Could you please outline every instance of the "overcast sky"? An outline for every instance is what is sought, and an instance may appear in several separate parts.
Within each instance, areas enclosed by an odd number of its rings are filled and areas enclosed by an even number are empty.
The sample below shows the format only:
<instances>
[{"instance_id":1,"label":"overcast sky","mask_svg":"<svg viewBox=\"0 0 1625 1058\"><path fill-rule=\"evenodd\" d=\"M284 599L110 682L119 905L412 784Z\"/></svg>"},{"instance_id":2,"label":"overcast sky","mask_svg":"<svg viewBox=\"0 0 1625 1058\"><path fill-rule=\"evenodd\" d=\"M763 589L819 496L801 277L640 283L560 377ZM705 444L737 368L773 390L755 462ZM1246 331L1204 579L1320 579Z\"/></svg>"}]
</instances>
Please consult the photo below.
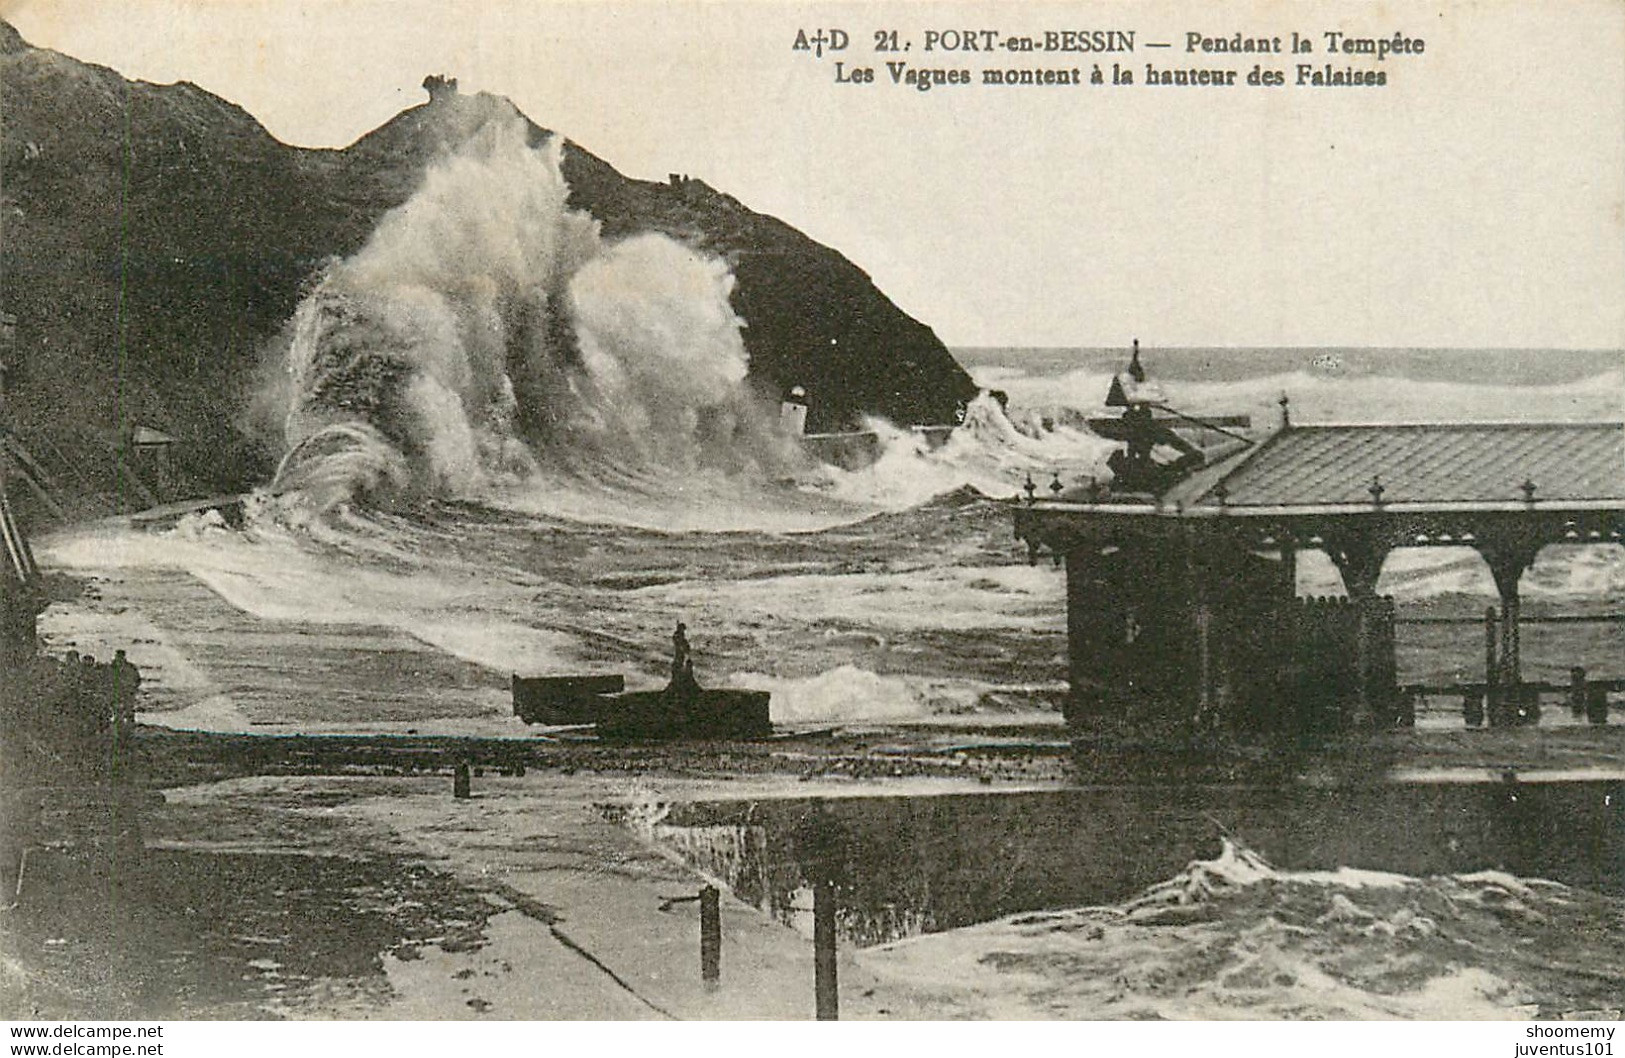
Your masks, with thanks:
<instances>
[{"instance_id":1,"label":"overcast sky","mask_svg":"<svg viewBox=\"0 0 1625 1058\"><path fill-rule=\"evenodd\" d=\"M506 94L528 115L639 178L690 173L840 249L951 345L1124 345L1134 335L1153 345L1347 345L1623 348L1625 333L1625 3L1579 0L1533 4L1280 3L900 4L561 4L530 0L0 0L0 9L30 41L155 82L190 80L243 106L285 142L342 146L421 99L425 73L454 74L464 89ZM925 93L894 86L882 65L874 87L836 85L833 62L791 50L798 30L834 26L850 32L847 66L878 65L873 32L896 28L912 65L1089 67L1095 56L925 54L925 31L959 27L1025 33L1067 28L1135 30L1139 49L1119 58L1143 80L1145 65L1252 68L1249 62L1184 54L1184 33L1310 36L1324 65L1324 30L1425 38L1424 55L1335 65L1385 70L1385 88L944 88ZM1269 58L1292 76L1293 55Z\"/></svg>"}]
</instances>

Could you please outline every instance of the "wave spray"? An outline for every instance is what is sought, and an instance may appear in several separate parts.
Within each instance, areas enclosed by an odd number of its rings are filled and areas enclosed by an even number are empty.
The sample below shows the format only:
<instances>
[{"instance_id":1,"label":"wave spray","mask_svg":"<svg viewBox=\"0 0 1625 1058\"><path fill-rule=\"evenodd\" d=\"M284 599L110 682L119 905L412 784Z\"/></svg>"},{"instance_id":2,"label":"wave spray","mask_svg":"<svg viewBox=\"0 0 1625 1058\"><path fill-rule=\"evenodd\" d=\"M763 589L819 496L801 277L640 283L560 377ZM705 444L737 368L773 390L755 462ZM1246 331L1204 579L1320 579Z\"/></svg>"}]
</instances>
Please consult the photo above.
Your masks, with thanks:
<instances>
[{"instance_id":1,"label":"wave spray","mask_svg":"<svg viewBox=\"0 0 1625 1058\"><path fill-rule=\"evenodd\" d=\"M763 477L781 472L796 456L746 384L748 357L729 298L734 280L725 263L657 233L607 243L595 218L569 206L559 137L533 149L521 121L489 122L458 151L430 167L418 192L386 216L356 255L330 263L286 330L285 373L274 396L287 450L270 491L322 512L341 505L394 506L434 499L520 500L589 483L671 492L696 475Z\"/></svg>"}]
</instances>

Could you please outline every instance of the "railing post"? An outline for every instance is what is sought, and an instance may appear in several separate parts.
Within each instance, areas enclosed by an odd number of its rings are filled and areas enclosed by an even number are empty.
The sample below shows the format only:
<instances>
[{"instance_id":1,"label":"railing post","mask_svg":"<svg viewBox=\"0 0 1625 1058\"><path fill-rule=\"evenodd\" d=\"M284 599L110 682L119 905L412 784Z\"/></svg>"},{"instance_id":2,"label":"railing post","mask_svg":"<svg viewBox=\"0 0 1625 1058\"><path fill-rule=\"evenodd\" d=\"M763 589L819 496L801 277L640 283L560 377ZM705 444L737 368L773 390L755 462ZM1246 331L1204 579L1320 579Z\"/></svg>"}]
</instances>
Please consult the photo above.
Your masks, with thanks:
<instances>
[{"instance_id":1,"label":"railing post","mask_svg":"<svg viewBox=\"0 0 1625 1058\"><path fill-rule=\"evenodd\" d=\"M1487 689L1476 689L1469 686L1463 688L1462 711L1465 726L1469 728L1479 728L1483 726L1485 718L1485 694Z\"/></svg>"},{"instance_id":2,"label":"railing post","mask_svg":"<svg viewBox=\"0 0 1625 1058\"><path fill-rule=\"evenodd\" d=\"M836 947L835 891L832 879L826 873L814 883L814 931L816 1016L817 1020L838 1020L839 1014Z\"/></svg>"},{"instance_id":3,"label":"railing post","mask_svg":"<svg viewBox=\"0 0 1625 1058\"><path fill-rule=\"evenodd\" d=\"M700 908L700 955L702 980L708 988L717 988L720 979L721 935L719 893L718 888L708 885L700 890L699 898Z\"/></svg>"},{"instance_id":4,"label":"railing post","mask_svg":"<svg viewBox=\"0 0 1625 1058\"><path fill-rule=\"evenodd\" d=\"M1604 725L1608 724L1609 704L1607 694L1607 686L1599 682L1593 682L1586 687L1586 717L1589 724L1596 725Z\"/></svg>"}]
</instances>

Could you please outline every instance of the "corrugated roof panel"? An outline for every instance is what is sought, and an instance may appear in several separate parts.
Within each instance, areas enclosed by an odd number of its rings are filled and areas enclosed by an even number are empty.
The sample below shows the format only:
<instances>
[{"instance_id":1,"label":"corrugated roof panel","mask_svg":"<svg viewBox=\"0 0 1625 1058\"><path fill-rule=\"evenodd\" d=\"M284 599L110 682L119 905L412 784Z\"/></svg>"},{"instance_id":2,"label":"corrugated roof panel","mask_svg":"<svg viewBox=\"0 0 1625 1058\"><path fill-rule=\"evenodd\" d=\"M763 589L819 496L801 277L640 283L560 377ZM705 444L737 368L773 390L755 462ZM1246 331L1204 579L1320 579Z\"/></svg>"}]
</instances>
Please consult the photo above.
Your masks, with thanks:
<instances>
[{"instance_id":1,"label":"corrugated roof panel","mask_svg":"<svg viewBox=\"0 0 1625 1058\"><path fill-rule=\"evenodd\" d=\"M1383 502L1492 502L1524 499L1523 483L1532 482L1536 500L1625 500L1625 424L1437 424L1394 426L1301 426L1277 434L1217 483L1205 489L1198 503L1218 503L1221 491L1228 506L1258 506L1371 503L1373 479L1381 482Z\"/></svg>"}]
</instances>

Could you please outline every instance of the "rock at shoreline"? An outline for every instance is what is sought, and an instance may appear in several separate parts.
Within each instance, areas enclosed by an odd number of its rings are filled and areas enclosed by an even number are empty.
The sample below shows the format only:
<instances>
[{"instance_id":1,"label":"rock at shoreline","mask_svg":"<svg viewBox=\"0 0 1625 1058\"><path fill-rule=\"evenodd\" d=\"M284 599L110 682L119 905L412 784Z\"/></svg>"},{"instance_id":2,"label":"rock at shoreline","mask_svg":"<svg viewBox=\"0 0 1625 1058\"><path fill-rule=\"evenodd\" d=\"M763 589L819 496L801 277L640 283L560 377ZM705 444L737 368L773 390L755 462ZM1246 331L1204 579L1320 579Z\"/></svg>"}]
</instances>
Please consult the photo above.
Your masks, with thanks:
<instances>
[{"instance_id":1,"label":"rock at shoreline","mask_svg":"<svg viewBox=\"0 0 1625 1058\"><path fill-rule=\"evenodd\" d=\"M289 319L324 262L359 250L384 213L402 204L419 186L425 168L493 121L523 121L533 145L550 137L502 97L458 94L454 82L436 81L431 97L341 150L297 148L278 142L246 111L189 83L153 85L26 43L12 27L0 21L0 88L5 108L0 163L4 173L5 311L16 317L8 390L17 428L81 513L140 504L116 453L132 424L153 424L176 438L173 472L180 491L238 490L266 479L277 456L245 426L247 405L263 370L264 348ZM562 158L572 206L598 217L607 240L658 231L729 262L737 278L732 304L743 321L752 384L774 403L793 384L813 395L808 430L840 429L871 413L905 424L949 424L976 388L931 330L894 306L856 265L779 220L759 214L702 182L677 175L662 183L631 179L571 142Z\"/></svg>"}]
</instances>

